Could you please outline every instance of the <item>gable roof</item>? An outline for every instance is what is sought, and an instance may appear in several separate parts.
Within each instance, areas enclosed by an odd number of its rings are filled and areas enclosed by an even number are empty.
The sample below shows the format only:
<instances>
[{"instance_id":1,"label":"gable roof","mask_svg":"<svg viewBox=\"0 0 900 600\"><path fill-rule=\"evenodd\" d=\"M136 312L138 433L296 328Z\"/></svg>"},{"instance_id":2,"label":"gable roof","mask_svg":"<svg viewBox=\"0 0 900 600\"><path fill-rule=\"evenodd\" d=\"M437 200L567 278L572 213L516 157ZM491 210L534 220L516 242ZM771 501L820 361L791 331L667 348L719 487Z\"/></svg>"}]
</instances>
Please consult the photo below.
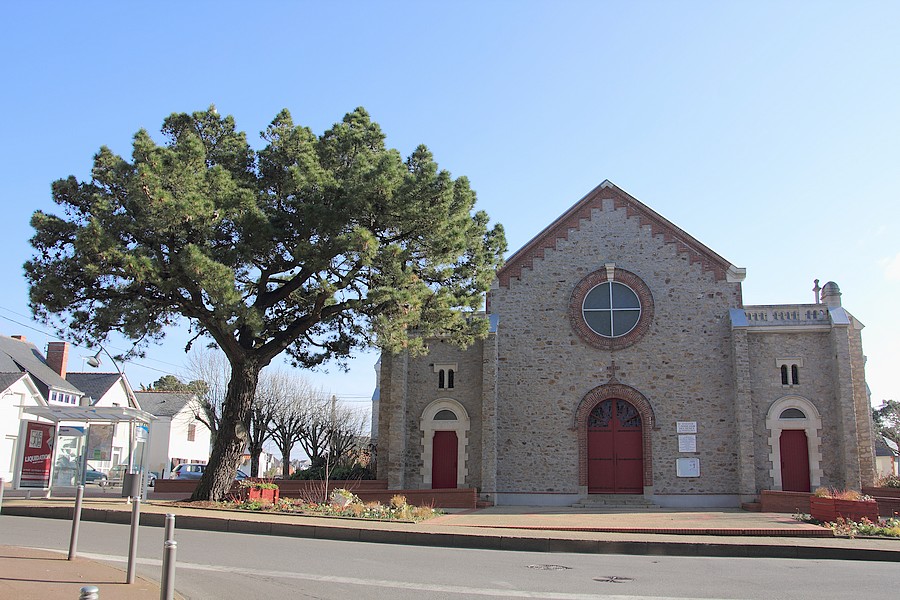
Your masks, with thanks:
<instances>
[{"instance_id":1,"label":"gable roof","mask_svg":"<svg viewBox=\"0 0 900 600\"><path fill-rule=\"evenodd\" d=\"M143 410L157 417L173 417L183 410L195 397L193 393L187 392L155 391L135 391L134 393L139 403Z\"/></svg>"},{"instance_id":2,"label":"gable roof","mask_svg":"<svg viewBox=\"0 0 900 600\"><path fill-rule=\"evenodd\" d=\"M95 401L100 399L115 385L120 381L121 377L118 373L99 373L77 372L67 373L66 380L71 383Z\"/></svg>"},{"instance_id":3,"label":"gable roof","mask_svg":"<svg viewBox=\"0 0 900 600\"><path fill-rule=\"evenodd\" d=\"M691 264L700 263L703 269L712 273L717 280L743 281L745 269L736 267L713 251L608 180L605 180L570 208L509 258L497 274L500 287L509 287L510 279L520 277L523 268L531 268L535 258L543 258L546 249L556 249L558 240L567 240L570 231L580 229L582 220L591 220L593 208L602 210L603 200L612 200L616 209L625 208L629 217L639 217L641 227L650 226L653 235L662 237L666 243L675 244L678 252L688 254Z\"/></svg>"},{"instance_id":4,"label":"gable roof","mask_svg":"<svg viewBox=\"0 0 900 600\"><path fill-rule=\"evenodd\" d=\"M5 391L14 384L21 379L27 375L23 372L0 372L0 393Z\"/></svg>"},{"instance_id":5,"label":"gable roof","mask_svg":"<svg viewBox=\"0 0 900 600\"><path fill-rule=\"evenodd\" d=\"M81 390L64 379L47 364L44 357L33 343L23 341L6 336L0 336L0 372L28 372L34 379L45 387L80 395L82 394Z\"/></svg>"}]
</instances>

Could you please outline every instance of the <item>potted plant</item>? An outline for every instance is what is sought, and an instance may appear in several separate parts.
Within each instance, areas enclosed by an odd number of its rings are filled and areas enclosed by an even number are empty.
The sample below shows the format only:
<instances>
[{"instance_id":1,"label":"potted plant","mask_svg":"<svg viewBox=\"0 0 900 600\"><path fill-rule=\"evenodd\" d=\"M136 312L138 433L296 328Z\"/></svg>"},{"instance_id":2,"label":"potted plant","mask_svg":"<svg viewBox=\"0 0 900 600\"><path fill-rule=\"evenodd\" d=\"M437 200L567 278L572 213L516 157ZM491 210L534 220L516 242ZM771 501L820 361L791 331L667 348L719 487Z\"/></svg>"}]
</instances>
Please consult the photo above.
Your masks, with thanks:
<instances>
[{"instance_id":1,"label":"potted plant","mask_svg":"<svg viewBox=\"0 0 900 600\"><path fill-rule=\"evenodd\" d=\"M826 488L818 488L810 499L810 515L817 520L825 522L832 522L840 518L846 520L859 521L864 517L871 520L878 520L878 506L874 499L853 490L845 490L839 491Z\"/></svg>"},{"instance_id":2,"label":"potted plant","mask_svg":"<svg viewBox=\"0 0 900 600\"><path fill-rule=\"evenodd\" d=\"M245 496L245 500L258 500L262 502L274 504L279 500L279 489L278 485L271 481L245 479L239 482L240 487Z\"/></svg>"}]
</instances>

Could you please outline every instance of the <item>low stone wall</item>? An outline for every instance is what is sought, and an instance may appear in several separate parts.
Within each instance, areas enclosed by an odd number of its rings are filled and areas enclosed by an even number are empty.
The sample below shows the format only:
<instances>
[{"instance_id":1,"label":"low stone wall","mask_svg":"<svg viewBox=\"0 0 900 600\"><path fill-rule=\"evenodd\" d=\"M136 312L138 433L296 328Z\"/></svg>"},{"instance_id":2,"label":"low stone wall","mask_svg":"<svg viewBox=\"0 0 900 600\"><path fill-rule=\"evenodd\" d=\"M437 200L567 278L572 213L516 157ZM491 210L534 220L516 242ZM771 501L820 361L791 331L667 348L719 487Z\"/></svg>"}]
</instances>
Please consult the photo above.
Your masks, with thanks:
<instances>
[{"instance_id":1,"label":"low stone wall","mask_svg":"<svg viewBox=\"0 0 900 600\"><path fill-rule=\"evenodd\" d=\"M794 514L795 513L801 513L808 514L810 511L810 493L802 492L791 492L768 490L763 490L760 495L761 512L784 513Z\"/></svg>"}]
</instances>

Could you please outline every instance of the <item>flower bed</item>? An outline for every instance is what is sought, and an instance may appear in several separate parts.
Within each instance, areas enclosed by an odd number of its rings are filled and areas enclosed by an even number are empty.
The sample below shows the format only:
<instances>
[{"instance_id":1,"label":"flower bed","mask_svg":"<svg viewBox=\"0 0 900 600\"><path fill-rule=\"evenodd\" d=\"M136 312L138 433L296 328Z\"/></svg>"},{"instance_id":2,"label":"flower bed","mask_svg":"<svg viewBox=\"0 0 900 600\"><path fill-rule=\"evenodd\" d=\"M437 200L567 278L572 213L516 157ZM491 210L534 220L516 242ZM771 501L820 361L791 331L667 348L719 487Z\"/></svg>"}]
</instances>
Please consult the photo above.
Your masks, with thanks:
<instances>
[{"instance_id":1,"label":"flower bed","mask_svg":"<svg viewBox=\"0 0 900 600\"><path fill-rule=\"evenodd\" d=\"M377 502L362 502L356 496L344 489L339 489L332 492L330 502L324 503L307 502L297 499L281 498L272 504L249 498L237 498L230 502L222 503L221 508L241 510L276 512L286 514L351 518L373 520L402 521L415 522L441 515L442 511L429 507L407 505L405 496L395 495L387 506Z\"/></svg>"}]
</instances>

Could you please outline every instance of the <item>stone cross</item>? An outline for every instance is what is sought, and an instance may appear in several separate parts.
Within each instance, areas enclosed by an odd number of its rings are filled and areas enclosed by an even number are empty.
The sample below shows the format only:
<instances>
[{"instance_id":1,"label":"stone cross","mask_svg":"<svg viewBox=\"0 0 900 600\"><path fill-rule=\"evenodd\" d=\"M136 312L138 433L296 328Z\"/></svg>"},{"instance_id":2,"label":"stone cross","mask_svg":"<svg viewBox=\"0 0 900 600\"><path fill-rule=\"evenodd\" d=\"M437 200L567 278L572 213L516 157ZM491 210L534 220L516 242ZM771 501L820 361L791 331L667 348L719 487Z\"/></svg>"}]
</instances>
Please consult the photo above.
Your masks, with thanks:
<instances>
[{"instance_id":1,"label":"stone cross","mask_svg":"<svg viewBox=\"0 0 900 600\"><path fill-rule=\"evenodd\" d=\"M620 367L616 366L615 361L612 361L609 367L607 367L607 371L609 376L609 382L616 382L617 380L616 376L616 372L620 370Z\"/></svg>"}]
</instances>

